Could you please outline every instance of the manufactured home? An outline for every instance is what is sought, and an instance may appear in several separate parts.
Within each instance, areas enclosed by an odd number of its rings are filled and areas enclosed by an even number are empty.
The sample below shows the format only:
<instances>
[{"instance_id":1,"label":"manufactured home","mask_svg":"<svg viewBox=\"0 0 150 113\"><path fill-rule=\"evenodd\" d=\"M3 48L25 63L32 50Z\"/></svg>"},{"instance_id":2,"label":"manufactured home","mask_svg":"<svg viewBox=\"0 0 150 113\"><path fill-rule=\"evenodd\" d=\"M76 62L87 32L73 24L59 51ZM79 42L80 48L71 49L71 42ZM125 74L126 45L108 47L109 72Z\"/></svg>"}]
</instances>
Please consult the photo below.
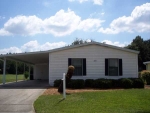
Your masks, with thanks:
<instances>
[{"instance_id":1,"label":"manufactured home","mask_svg":"<svg viewBox=\"0 0 150 113\"><path fill-rule=\"evenodd\" d=\"M143 62L146 66L146 70L149 70L150 72L150 61L146 61L148 62Z\"/></svg>"},{"instance_id":2,"label":"manufactured home","mask_svg":"<svg viewBox=\"0 0 150 113\"><path fill-rule=\"evenodd\" d=\"M6 60L14 60L17 62L23 62L29 65L33 65L34 66L33 79L46 79L48 80L50 85L53 85L54 80L58 79L62 79L62 75L67 72L68 66L71 65L75 66L75 70L72 79L88 79L107 78L111 79L128 78L137 78L138 76L138 51L136 51L124 48L114 46L102 43L94 42L91 42L87 43L78 45L68 46L47 51L33 52L24 53L12 54L4 55L0 55L0 59L4 62L4 69L3 67L4 71L6 67ZM5 70L3 74L5 75Z\"/></svg>"}]
</instances>

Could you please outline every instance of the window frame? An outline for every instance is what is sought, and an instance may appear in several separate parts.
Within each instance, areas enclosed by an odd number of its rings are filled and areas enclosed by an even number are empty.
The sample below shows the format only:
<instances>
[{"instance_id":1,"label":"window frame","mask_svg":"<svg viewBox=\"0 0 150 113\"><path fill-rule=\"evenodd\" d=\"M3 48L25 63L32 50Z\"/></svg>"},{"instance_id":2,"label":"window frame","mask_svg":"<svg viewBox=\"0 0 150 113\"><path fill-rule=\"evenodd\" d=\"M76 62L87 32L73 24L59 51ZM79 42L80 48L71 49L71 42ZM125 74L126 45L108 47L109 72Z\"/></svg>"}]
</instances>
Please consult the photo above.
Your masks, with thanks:
<instances>
[{"instance_id":1,"label":"window frame","mask_svg":"<svg viewBox=\"0 0 150 113\"><path fill-rule=\"evenodd\" d=\"M108 76L119 76L119 59L117 58L109 58L108 61ZM110 75L110 60L117 60L117 69L118 67L117 71L117 75Z\"/></svg>"},{"instance_id":2,"label":"window frame","mask_svg":"<svg viewBox=\"0 0 150 113\"><path fill-rule=\"evenodd\" d=\"M105 67L104 65L105 69L105 76L112 76L112 77L115 76L113 77L118 76L123 76L123 65L122 58L105 58ZM110 75L109 72L109 59L118 59L118 75L112 75L114 76Z\"/></svg>"},{"instance_id":3,"label":"window frame","mask_svg":"<svg viewBox=\"0 0 150 113\"><path fill-rule=\"evenodd\" d=\"M82 75L74 75L73 73L73 76L86 76L86 58L68 58L68 66L72 65L72 59L82 59Z\"/></svg>"}]
</instances>

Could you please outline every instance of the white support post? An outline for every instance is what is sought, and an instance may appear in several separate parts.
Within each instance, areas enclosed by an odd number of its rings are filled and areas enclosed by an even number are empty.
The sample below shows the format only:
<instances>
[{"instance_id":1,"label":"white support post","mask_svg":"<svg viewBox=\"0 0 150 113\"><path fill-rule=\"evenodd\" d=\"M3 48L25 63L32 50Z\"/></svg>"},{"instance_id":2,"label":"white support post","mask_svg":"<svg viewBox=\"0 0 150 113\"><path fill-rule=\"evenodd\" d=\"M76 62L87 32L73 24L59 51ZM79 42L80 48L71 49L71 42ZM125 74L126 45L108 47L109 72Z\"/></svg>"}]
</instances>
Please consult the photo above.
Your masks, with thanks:
<instances>
[{"instance_id":1,"label":"white support post","mask_svg":"<svg viewBox=\"0 0 150 113\"><path fill-rule=\"evenodd\" d=\"M6 58L4 58L3 63L3 84L5 84L6 78Z\"/></svg>"},{"instance_id":2,"label":"white support post","mask_svg":"<svg viewBox=\"0 0 150 113\"><path fill-rule=\"evenodd\" d=\"M25 72L25 62L24 64L24 74Z\"/></svg>"},{"instance_id":3,"label":"white support post","mask_svg":"<svg viewBox=\"0 0 150 113\"><path fill-rule=\"evenodd\" d=\"M65 100L66 96L66 80L65 73L63 73L63 97Z\"/></svg>"},{"instance_id":4,"label":"white support post","mask_svg":"<svg viewBox=\"0 0 150 113\"><path fill-rule=\"evenodd\" d=\"M24 73L22 74L25 74L25 62L24 65ZM25 81L25 77L24 75L24 79Z\"/></svg>"},{"instance_id":5,"label":"white support post","mask_svg":"<svg viewBox=\"0 0 150 113\"><path fill-rule=\"evenodd\" d=\"M16 63L16 83L18 78L17 69L17 61Z\"/></svg>"},{"instance_id":6,"label":"white support post","mask_svg":"<svg viewBox=\"0 0 150 113\"><path fill-rule=\"evenodd\" d=\"M30 79L30 64L29 66L29 81Z\"/></svg>"}]
</instances>

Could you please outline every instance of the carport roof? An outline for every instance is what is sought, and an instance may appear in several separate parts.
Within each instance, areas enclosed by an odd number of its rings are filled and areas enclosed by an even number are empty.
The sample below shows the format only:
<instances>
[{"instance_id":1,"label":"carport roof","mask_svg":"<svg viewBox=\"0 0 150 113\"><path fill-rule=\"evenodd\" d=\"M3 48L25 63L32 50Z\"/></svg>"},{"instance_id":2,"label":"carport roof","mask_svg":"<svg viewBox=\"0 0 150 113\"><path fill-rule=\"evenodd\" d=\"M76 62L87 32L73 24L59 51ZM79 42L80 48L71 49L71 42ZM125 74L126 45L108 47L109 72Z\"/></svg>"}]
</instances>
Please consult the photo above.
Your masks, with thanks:
<instances>
[{"instance_id":1,"label":"carport roof","mask_svg":"<svg viewBox=\"0 0 150 113\"><path fill-rule=\"evenodd\" d=\"M76 48L84 46L93 45L97 45L106 47L115 49L119 49L120 50L129 52L137 54L140 52L138 51L128 49L115 46L109 45L104 43L92 42L88 42L90 43L81 44L72 46L68 46L60 48L50 50L46 51L30 52L20 53L14 54L10 54L0 55L0 59L7 58L5 59L9 59L19 61L31 64L36 64L45 63L49 63L49 53L56 52L56 51L60 51L68 49Z\"/></svg>"},{"instance_id":2,"label":"carport roof","mask_svg":"<svg viewBox=\"0 0 150 113\"><path fill-rule=\"evenodd\" d=\"M42 52L35 52L23 53L11 54L1 55L0 58L4 58L4 57L9 60L9 59L12 60L19 61L30 64L34 64L47 63L49 62L49 52L43 51L45 52L40 51Z\"/></svg>"}]
</instances>

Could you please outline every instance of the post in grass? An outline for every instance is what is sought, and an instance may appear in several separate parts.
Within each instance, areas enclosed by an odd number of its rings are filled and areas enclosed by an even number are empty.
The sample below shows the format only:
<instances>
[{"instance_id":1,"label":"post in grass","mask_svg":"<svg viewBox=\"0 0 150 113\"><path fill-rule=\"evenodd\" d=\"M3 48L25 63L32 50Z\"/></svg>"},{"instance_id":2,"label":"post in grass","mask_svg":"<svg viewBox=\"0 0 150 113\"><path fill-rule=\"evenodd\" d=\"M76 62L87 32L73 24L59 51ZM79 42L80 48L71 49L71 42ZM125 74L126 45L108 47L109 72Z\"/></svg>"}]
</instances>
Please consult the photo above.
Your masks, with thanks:
<instances>
[{"instance_id":1,"label":"post in grass","mask_svg":"<svg viewBox=\"0 0 150 113\"><path fill-rule=\"evenodd\" d=\"M65 100L66 96L66 80L65 73L63 73L63 97Z\"/></svg>"}]
</instances>

